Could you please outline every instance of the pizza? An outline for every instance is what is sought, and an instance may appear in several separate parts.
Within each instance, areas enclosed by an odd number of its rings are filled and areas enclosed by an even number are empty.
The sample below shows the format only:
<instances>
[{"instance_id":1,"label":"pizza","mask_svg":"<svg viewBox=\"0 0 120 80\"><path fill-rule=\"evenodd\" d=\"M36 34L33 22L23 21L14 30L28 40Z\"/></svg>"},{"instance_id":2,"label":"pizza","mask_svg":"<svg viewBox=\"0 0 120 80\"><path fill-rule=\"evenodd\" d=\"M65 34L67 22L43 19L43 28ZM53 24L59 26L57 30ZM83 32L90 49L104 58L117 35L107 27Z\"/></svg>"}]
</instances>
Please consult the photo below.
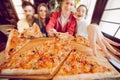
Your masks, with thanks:
<instances>
[{"instance_id":1,"label":"pizza","mask_svg":"<svg viewBox=\"0 0 120 80\"><path fill-rule=\"evenodd\" d=\"M5 51L6 55L6 58L8 58L14 54L15 52L21 48L30 41L28 38L37 38L42 37L42 34L37 24L34 23L33 26L27 29L26 29L21 33L20 33L16 30L14 29L10 32L6 47Z\"/></svg>"},{"instance_id":2,"label":"pizza","mask_svg":"<svg viewBox=\"0 0 120 80\"><path fill-rule=\"evenodd\" d=\"M17 30L13 29L12 29L9 35L7 43L5 50L6 58L9 58L11 56L17 51L21 48L26 44L30 41L29 40L24 38L22 38L21 39L20 34Z\"/></svg>"},{"instance_id":3,"label":"pizza","mask_svg":"<svg viewBox=\"0 0 120 80\"><path fill-rule=\"evenodd\" d=\"M77 42L82 40L81 39L82 37L78 38L78 41L74 37L69 35L70 34L63 33L56 36L56 37L48 38L36 38L32 39L25 45L21 48L15 52L15 54L8 58L4 63L0 65L0 75L3 76L11 76L15 78L37 78L38 76L38 79L47 79L60 80L58 79L67 80L82 80L86 79L88 80L93 79L97 79L110 77L115 76L119 74L107 61L106 59L99 57L100 58L93 56L92 51L92 50L88 45L87 47L84 40L82 43ZM22 39L27 39L25 38L19 38ZM17 33L16 31L15 35Z\"/></svg>"},{"instance_id":4,"label":"pizza","mask_svg":"<svg viewBox=\"0 0 120 80\"><path fill-rule=\"evenodd\" d=\"M21 37L30 38L36 38L43 37L43 35L39 27L35 22L33 25L33 26L26 29L21 33Z\"/></svg>"},{"instance_id":5,"label":"pizza","mask_svg":"<svg viewBox=\"0 0 120 80\"><path fill-rule=\"evenodd\" d=\"M73 44L76 46L74 50L72 51L70 55L67 59L63 64L58 72L53 79L54 80L85 80L98 79L102 78L111 77L119 74L107 61L99 58L92 55L92 51L88 48L82 45L80 45L76 44L78 45Z\"/></svg>"},{"instance_id":6,"label":"pizza","mask_svg":"<svg viewBox=\"0 0 120 80\"><path fill-rule=\"evenodd\" d=\"M78 35L77 35L75 39L76 41L76 43L84 45L89 47L89 43L88 39L82 36Z\"/></svg>"},{"instance_id":7,"label":"pizza","mask_svg":"<svg viewBox=\"0 0 120 80\"><path fill-rule=\"evenodd\" d=\"M67 33L62 33L58 32L56 35L56 37L62 40L62 41L69 42L70 44L70 42L75 40L75 37Z\"/></svg>"},{"instance_id":8,"label":"pizza","mask_svg":"<svg viewBox=\"0 0 120 80\"><path fill-rule=\"evenodd\" d=\"M4 64L3 65L5 66L3 66L1 74L10 75L22 75L29 74L27 75L32 74L49 74L50 70L51 70L52 64L50 57L49 53L50 54L54 53L53 52L54 45L50 45L53 44L53 41L49 39L49 41L47 41L41 42L41 40L33 43L29 43L19 51L12 57ZM38 70L41 69L40 71Z\"/></svg>"},{"instance_id":9,"label":"pizza","mask_svg":"<svg viewBox=\"0 0 120 80\"><path fill-rule=\"evenodd\" d=\"M1 65L0 70L1 75L49 75L53 76L58 70L64 61L70 53L72 51L70 46L66 44L61 42L60 39L52 38L42 38L38 39L33 39L26 45L20 50L15 53L17 54L15 54L4 63Z\"/></svg>"}]
</instances>

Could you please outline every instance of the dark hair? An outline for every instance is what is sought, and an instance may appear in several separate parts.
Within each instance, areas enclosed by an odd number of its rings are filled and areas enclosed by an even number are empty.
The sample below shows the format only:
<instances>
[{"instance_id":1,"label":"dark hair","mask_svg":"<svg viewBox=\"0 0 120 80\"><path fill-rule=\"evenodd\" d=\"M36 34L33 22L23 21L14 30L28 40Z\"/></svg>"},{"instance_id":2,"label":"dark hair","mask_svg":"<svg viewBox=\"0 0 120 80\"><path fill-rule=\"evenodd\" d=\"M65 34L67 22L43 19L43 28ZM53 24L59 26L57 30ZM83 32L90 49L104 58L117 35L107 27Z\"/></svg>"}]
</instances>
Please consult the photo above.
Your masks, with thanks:
<instances>
[{"instance_id":1,"label":"dark hair","mask_svg":"<svg viewBox=\"0 0 120 80\"><path fill-rule=\"evenodd\" d=\"M31 5L33 4L27 1L24 1L22 4L22 8L25 8L26 6L30 6L34 9L35 9L34 5Z\"/></svg>"},{"instance_id":2,"label":"dark hair","mask_svg":"<svg viewBox=\"0 0 120 80\"><path fill-rule=\"evenodd\" d=\"M88 12L87 6L83 4L82 4L78 6L77 9L78 11L78 8L83 7L85 7L86 11L86 16Z\"/></svg>"}]
</instances>

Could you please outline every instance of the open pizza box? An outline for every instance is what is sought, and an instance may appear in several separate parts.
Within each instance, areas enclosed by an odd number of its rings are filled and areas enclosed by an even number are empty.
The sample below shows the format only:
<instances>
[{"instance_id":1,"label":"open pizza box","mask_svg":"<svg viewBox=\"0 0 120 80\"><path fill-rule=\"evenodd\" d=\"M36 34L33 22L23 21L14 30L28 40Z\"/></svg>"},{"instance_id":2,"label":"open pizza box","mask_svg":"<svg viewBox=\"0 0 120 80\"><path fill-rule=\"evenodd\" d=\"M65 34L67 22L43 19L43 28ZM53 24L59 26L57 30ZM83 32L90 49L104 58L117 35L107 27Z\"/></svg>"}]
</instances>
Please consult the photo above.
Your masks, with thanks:
<instances>
[{"instance_id":1,"label":"open pizza box","mask_svg":"<svg viewBox=\"0 0 120 80\"><path fill-rule=\"evenodd\" d=\"M55 78L53 77L56 76L57 72L59 72L59 70L64 63L66 59L65 59L55 68L57 69L53 71L52 74L44 75L40 74L42 75L0 75L0 78L13 78L28 79L39 79L44 80L45 79L46 80ZM24 46L19 50L14 54L16 54L22 51L25 51L27 48L28 50L30 45L35 46L43 41L48 40L54 39L52 38L41 38L39 39L32 39L29 43ZM120 77L120 75L118 71L101 55L98 56L100 56L99 61L102 60L104 60L106 64L105 65L109 64L107 65L111 67L112 67L112 68L117 75L110 76L108 77L104 77L107 78L116 78ZM90 48L86 47L86 46L74 43L72 44L76 44L77 48L81 48L80 49L81 52L85 52L87 51L85 50L90 51ZM0 53L0 64L2 64L5 60L5 58L6 54L5 56L4 51ZM120 60L115 57L116 56L111 55L112 58L115 59L120 65ZM101 52L100 50L99 52ZM96 59L97 61L97 58Z\"/></svg>"}]
</instances>

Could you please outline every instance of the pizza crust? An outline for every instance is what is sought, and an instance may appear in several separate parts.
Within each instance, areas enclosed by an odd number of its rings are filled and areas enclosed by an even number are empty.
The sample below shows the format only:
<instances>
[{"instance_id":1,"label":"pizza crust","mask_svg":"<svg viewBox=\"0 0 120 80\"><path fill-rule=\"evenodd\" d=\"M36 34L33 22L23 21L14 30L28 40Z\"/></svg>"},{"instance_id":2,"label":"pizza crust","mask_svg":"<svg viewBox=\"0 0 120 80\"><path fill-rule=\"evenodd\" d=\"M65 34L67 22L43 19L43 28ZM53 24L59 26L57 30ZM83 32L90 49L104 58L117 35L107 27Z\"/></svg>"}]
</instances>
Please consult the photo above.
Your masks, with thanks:
<instances>
[{"instance_id":1,"label":"pizza crust","mask_svg":"<svg viewBox=\"0 0 120 80\"><path fill-rule=\"evenodd\" d=\"M22 69L5 69L1 70L1 75L37 75L44 74L45 75L50 74L50 70L52 69L45 68L43 69L38 70L34 70L30 69L32 70Z\"/></svg>"},{"instance_id":2,"label":"pizza crust","mask_svg":"<svg viewBox=\"0 0 120 80\"><path fill-rule=\"evenodd\" d=\"M86 80L97 79L108 78L112 77L116 75L119 75L114 72L105 72L103 73L97 73L83 74L69 75L63 75L65 76L60 75L62 76L57 75L52 79L55 80L81 80L82 78L82 80L86 79L84 80L88 79Z\"/></svg>"},{"instance_id":3,"label":"pizza crust","mask_svg":"<svg viewBox=\"0 0 120 80\"><path fill-rule=\"evenodd\" d=\"M5 50L6 58L7 60L10 56L8 54L8 53L10 46L10 42L14 32L15 32L14 28L10 33L8 37L8 39Z\"/></svg>"},{"instance_id":4,"label":"pizza crust","mask_svg":"<svg viewBox=\"0 0 120 80\"><path fill-rule=\"evenodd\" d=\"M12 54L13 55L15 53L24 46L30 41L29 39L25 39L24 37L24 39L20 37L20 34L17 30L13 29L12 30L9 35L6 47L5 49L6 59L10 58ZM20 40L21 42L17 42L17 44L11 41L13 38L13 40L18 39L15 41L19 40L18 41ZM12 48L14 50L10 56L9 52ZM17 46L12 46L14 44ZM23 41L21 41L21 40L22 40Z\"/></svg>"}]
</instances>

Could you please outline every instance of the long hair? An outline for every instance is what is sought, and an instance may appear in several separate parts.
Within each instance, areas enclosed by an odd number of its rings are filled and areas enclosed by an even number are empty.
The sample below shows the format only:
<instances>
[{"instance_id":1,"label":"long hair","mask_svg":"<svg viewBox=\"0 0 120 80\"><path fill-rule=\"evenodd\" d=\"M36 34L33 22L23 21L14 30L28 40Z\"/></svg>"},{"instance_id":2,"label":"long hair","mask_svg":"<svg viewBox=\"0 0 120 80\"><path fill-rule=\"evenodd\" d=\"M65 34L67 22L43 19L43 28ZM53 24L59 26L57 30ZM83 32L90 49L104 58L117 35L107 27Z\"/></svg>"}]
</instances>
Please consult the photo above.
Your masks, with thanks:
<instances>
[{"instance_id":1,"label":"long hair","mask_svg":"<svg viewBox=\"0 0 120 80\"><path fill-rule=\"evenodd\" d=\"M50 12L47 5L44 3L40 3L37 8L37 13L38 13L41 6L44 6L45 7L47 11L46 12L46 17L45 22L46 26L49 20ZM42 27L44 23L42 22L41 21L42 25L39 26ZM38 16L39 18L39 15Z\"/></svg>"},{"instance_id":2,"label":"long hair","mask_svg":"<svg viewBox=\"0 0 120 80\"><path fill-rule=\"evenodd\" d=\"M39 8L42 6L44 6L45 7L47 11L46 12L47 14L46 15L47 19L50 15L50 12L47 5L44 3L40 3L37 8L37 12L39 12Z\"/></svg>"}]
</instances>

